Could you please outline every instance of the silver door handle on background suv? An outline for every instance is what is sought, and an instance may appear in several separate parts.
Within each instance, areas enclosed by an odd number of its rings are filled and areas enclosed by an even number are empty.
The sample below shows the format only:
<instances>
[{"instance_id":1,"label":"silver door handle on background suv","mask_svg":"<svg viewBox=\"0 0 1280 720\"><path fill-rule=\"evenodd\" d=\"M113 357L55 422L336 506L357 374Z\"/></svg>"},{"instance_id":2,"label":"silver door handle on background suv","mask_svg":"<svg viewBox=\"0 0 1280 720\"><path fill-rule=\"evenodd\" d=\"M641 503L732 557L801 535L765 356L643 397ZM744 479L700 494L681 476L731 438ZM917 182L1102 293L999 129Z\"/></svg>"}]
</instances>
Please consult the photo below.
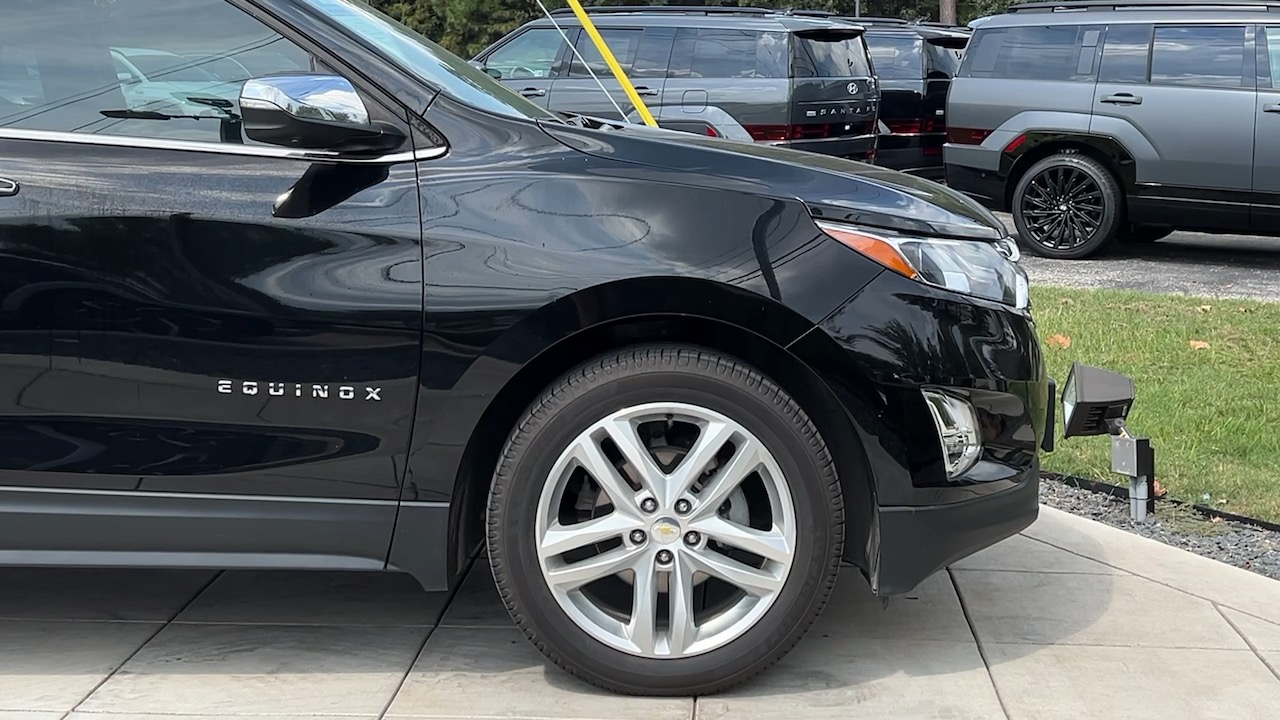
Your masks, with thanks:
<instances>
[{"instance_id":1,"label":"silver door handle on background suv","mask_svg":"<svg viewBox=\"0 0 1280 720\"><path fill-rule=\"evenodd\" d=\"M656 96L660 93L658 90L640 86L634 88L639 96Z\"/></svg>"},{"instance_id":2,"label":"silver door handle on background suv","mask_svg":"<svg viewBox=\"0 0 1280 720\"><path fill-rule=\"evenodd\" d=\"M522 96L529 97L541 97L546 95L547 93L546 89L536 88L526 88L519 91Z\"/></svg>"},{"instance_id":3,"label":"silver door handle on background suv","mask_svg":"<svg viewBox=\"0 0 1280 720\"><path fill-rule=\"evenodd\" d=\"M20 187L16 181L4 178L0 178L0 197L10 197L18 194Z\"/></svg>"},{"instance_id":4,"label":"silver door handle on background suv","mask_svg":"<svg viewBox=\"0 0 1280 720\"><path fill-rule=\"evenodd\" d=\"M1142 103L1142 98L1139 96L1135 96L1129 93L1117 93L1119 94L1109 95L1102 98L1101 102L1105 103L1123 105L1138 105Z\"/></svg>"},{"instance_id":5,"label":"silver door handle on background suv","mask_svg":"<svg viewBox=\"0 0 1280 720\"><path fill-rule=\"evenodd\" d=\"M1267 113L1280 113L1280 103L1272 103L1270 104L1265 104L1263 107L1263 111Z\"/></svg>"}]
</instances>

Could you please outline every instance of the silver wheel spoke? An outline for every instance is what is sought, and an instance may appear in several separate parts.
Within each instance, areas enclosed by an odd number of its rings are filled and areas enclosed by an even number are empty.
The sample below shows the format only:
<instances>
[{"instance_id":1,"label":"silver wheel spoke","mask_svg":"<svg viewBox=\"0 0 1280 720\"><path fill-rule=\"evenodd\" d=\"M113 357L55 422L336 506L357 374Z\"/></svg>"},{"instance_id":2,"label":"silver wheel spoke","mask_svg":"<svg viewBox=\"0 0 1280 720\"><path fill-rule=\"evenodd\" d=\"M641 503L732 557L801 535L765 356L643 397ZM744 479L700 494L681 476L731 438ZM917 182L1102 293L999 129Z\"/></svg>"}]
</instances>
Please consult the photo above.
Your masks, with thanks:
<instances>
[{"instance_id":1,"label":"silver wheel spoke","mask_svg":"<svg viewBox=\"0 0 1280 720\"><path fill-rule=\"evenodd\" d=\"M669 577L669 619L668 650L671 655L681 656L696 639L697 632L692 601L694 592L693 569L683 554L677 558Z\"/></svg>"},{"instance_id":2,"label":"silver wheel spoke","mask_svg":"<svg viewBox=\"0 0 1280 720\"><path fill-rule=\"evenodd\" d=\"M695 517L703 518L714 514L730 495L746 478L760 466L762 461L762 446L753 438L739 443L728 463L713 474L704 487L698 499L698 509Z\"/></svg>"},{"instance_id":3,"label":"silver wheel spoke","mask_svg":"<svg viewBox=\"0 0 1280 720\"><path fill-rule=\"evenodd\" d=\"M644 549L624 546L607 551L581 561L549 568L544 572L549 584L554 587L566 592L574 590L599 579L618 574L624 570L633 569L639 557L645 553Z\"/></svg>"},{"instance_id":4,"label":"silver wheel spoke","mask_svg":"<svg viewBox=\"0 0 1280 720\"><path fill-rule=\"evenodd\" d=\"M718 516L713 516L691 524L691 528L700 532L709 538L754 554L774 562L787 562L793 553L782 532L776 529L768 531L759 530L728 521Z\"/></svg>"},{"instance_id":5,"label":"silver wheel spoke","mask_svg":"<svg viewBox=\"0 0 1280 720\"><path fill-rule=\"evenodd\" d=\"M566 526L556 522L545 531L541 540L540 553L544 558L552 558L573 550L621 536L631 530L640 528L641 524L638 519L616 511L602 517Z\"/></svg>"},{"instance_id":6,"label":"silver wheel spoke","mask_svg":"<svg viewBox=\"0 0 1280 720\"><path fill-rule=\"evenodd\" d=\"M635 499L636 493L623 477L618 469L608 459L592 437L587 433L578 438L571 450L572 456L595 481L608 496L616 509L638 517L639 509Z\"/></svg>"},{"instance_id":7,"label":"silver wheel spoke","mask_svg":"<svg viewBox=\"0 0 1280 720\"><path fill-rule=\"evenodd\" d=\"M672 473L668 483L670 494L665 498L669 502L673 502L691 489L704 472L711 461L734 435L734 428L728 423L712 420L703 428L694 445Z\"/></svg>"},{"instance_id":8,"label":"silver wheel spoke","mask_svg":"<svg viewBox=\"0 0 1280 720\"><path fill-rule=\"evenodd\" d=\"M660 501L665 495L665 475L658 466L649 450L643 443L630 419L622 417L605 424L605 430L628 462L639 476L642 487Z\"/></svg>"},{"instance_id":9,"label":"silver wheel spoke","mask_svg":"<svg viewBox=\"0 0 1280 720\"><path fill-rule=\"evenodd\" d=\"M647 553L636 565L633 583L633 601L630 619L626 627L626 634L639 652L646 654L653 654L656 646L657 620L657 572L652 553Z\"/></svg>"},{"instance_id":10,"label":"silver wheel spoke","mask_svg":"<svg viewBox=\"0 0 1280 720\"><path fill-rule=\"evenodd\" d=\"M686 554L695 569L722 580L754 596L767 597L781 589L784 580L767 570L754 568L712 550L704 549L690 552Z\"/></svg>"}]
</instances>

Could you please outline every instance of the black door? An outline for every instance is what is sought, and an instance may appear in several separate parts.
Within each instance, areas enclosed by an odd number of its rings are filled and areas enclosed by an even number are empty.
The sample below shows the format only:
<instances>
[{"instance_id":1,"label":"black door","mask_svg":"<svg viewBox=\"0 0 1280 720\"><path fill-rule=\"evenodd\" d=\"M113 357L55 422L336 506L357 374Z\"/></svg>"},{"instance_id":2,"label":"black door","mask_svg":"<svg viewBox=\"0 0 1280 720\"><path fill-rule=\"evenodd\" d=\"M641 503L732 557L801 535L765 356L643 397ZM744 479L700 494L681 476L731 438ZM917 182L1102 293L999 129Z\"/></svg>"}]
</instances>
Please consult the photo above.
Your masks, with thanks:
<instances>
[{"instance_id":1,"label":"black door","mask_svg":"<svg viewBox=\"0 0 1280 720\"><path fill-rule=\"evenodd\" d=\"M303 45L225 0L117 0L112 3L68 0L56 3L15 3L0 31L0 179L0 254L0 552L25 546L76 552L142 554L128 561L143 565L166 533L174 535L168 550L198 553L257 553L259 560L228 560L228 564L272 564L272 554L317 555L327 565L380 566L390 538L416 398L422 311L420 220L412 146L376 162L315 161L315 155L247 142L237 121L239 89L248 78L284 72L340 73ZM356 85L371 114L383 122L401 123L377 90Z\"/></svg>"}]
</instances>

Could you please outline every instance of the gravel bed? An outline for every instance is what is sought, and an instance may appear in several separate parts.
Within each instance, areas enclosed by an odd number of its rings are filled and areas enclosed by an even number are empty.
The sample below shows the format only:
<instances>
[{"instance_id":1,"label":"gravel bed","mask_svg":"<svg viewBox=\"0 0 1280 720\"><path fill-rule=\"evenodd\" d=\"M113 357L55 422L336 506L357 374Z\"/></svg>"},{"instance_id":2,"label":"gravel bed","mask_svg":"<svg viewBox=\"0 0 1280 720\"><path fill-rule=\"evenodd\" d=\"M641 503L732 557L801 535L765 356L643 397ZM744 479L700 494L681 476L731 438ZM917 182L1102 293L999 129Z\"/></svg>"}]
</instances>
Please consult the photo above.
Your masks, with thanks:
<instances>
[{"instance_id":1,"label":"gravel bed","mask_svg":"<svg viewBox=\"0 0 1280 720\"><path fill-rule=\"evenodd\" d=\"M1158 501L1154 515L1149 515L1146 523L1138 523L1129 518L1129 501L1077 487L1046 476L1040 484L1040 500L1045 505L1097 521L1213 559L1275 579L1280 580L1280 533L1229 520L1211 520L1189 507Z\"/></svg>"}]
</instances>

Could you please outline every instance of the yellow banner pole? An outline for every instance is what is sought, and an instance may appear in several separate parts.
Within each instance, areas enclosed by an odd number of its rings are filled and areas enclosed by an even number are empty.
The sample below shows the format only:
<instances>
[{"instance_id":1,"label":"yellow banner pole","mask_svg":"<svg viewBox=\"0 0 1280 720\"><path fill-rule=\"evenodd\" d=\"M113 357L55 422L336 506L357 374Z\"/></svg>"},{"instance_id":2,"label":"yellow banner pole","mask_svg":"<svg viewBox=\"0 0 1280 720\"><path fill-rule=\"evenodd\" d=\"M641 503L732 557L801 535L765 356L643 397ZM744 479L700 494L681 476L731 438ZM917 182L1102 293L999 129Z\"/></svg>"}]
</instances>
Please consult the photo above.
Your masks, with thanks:
<instances>
[{"instance_id":1,"label":"yellow banner pole","mask_svg":"<svg viewBox=\"0 0 1280 720\"><path fill-rule=\"evenodd\" d=\"M651 127L658 127L658 124L626 75L585 10L579 0L567 0L569 5L612 72L622 86L629 99L640 115L645 124Z\"/></svg>"}]
</instances>

